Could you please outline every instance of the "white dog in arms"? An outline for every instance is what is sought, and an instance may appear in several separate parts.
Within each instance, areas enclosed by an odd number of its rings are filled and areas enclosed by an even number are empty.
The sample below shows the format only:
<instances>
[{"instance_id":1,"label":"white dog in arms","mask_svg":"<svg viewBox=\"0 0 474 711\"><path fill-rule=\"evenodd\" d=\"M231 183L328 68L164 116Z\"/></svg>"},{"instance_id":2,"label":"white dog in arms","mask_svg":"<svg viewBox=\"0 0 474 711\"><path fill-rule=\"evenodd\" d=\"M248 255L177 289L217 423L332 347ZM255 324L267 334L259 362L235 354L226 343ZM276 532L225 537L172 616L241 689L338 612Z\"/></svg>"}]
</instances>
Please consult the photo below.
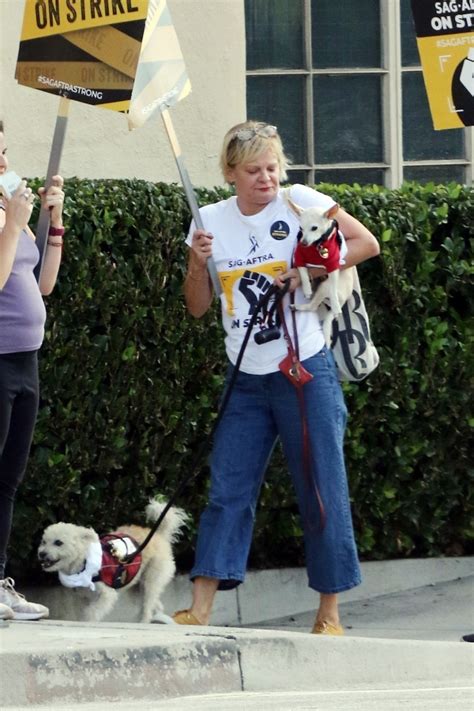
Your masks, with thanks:
<instances>
[{"instance_id":1,"label":"white dog in arms","mask_svg":"<svg viewBox=\"0 0 474 711\"><path fill-rule=\"evenodd\" d=\"M318 311L324 303L329 308L319 315L323 323L323 332L326 344L330 348L332 325L333 319L340 315L342 306L351 295L353 287L353 268L341 270L341 256L344 252L345 243L341 234L338 230L338 224L334 216L339 208L337 204L327 210L316 206L305 208L296 205L286 192L285 198L291 210L297 215L302 234L294 254L294 264L298 269L301 278L303 293L310 301L306 304L299 304L295 306L295 310L306 311ZM317 289L313 295L308 266L325 267L328 277Z\"/></svg>"}]
</instances>

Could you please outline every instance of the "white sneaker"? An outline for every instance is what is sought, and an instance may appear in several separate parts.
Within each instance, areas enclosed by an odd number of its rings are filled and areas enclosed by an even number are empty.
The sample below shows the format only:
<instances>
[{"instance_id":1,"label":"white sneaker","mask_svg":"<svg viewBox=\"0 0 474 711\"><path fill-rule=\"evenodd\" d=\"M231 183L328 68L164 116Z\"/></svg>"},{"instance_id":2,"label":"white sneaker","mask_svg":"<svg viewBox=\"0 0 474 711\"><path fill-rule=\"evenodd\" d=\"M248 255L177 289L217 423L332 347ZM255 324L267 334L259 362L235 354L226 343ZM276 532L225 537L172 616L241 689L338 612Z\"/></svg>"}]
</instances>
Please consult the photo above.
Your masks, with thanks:
<instances>
[{"instance_id":1,"label":"white sneaker","mask_svg":"<svg viewBox=\"0 0 474 711\"><path fill-rule=\"evenodd\" d=\"M14 585L16 584L12 578L7 578L0 581L0 604L12 609L13 619L18 620L35 620L47 617L49 616L49 609L43 605L36 603L28 602L22 594L16 592Z\"/></svg>"},{"instance_id":2,"label":"white sneaker","mask_svg":"<svg viewBox=\"0 0 474 711\"><path fill-rule=\"evenodd\" d=\"M7 605L0 603L0 620L14 619L14 613L12 609Z\"/></svg>"}]
</instances>

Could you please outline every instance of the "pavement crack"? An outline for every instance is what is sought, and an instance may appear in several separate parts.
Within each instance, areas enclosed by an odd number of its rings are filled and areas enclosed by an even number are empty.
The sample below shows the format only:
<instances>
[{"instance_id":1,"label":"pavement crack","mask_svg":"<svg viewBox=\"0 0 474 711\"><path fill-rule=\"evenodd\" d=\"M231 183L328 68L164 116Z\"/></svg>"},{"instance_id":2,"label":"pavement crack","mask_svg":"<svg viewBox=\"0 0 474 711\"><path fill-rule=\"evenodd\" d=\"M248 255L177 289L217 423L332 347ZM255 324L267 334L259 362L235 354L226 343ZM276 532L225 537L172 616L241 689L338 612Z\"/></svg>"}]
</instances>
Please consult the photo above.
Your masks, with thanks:
<instances>
[{"instance_id":1,"label":"pavement crack","mask_svg":"<svg viewBox=\"0 0 474 711\"><path fill-rule=\"evenodd\" d=\"M193 637L205 637L237 641L237 637L234 635L228 634L230 635L226 635L219 633L208 633L196 632L194 633L187 633L186 636Z\"/></svg>"},{"instance_id":2,"label":"pavement crack","mask_svg":"<svg viewBox=\"0 0 474 711\"><path fill-rule=\"evenodd\" d=\"M238 661L240 678L241 690L242 692L245 691L244 675L243 673L242 664L241 653L240 649L237 649L237 657Z\"/></svg>"}]
</instances>

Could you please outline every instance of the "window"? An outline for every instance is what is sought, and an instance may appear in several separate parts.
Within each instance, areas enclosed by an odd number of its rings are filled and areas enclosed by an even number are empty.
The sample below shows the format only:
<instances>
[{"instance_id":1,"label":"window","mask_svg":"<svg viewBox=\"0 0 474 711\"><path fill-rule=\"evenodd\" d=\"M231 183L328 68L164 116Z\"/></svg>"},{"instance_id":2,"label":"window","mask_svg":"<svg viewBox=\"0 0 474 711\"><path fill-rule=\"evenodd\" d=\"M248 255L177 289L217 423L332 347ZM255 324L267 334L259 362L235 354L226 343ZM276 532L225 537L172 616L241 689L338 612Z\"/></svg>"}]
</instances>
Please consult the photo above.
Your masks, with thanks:
<instances>
[{"instance_id":1,"label":"window","mask_svg":"<svg viewBox=\"0 0 474 711\"><path fill-rule=\"evenodd\" d=\"M434 131L423 80L409 0L249 0L245 0L247 47L247 116L278 125L291 161L290 180L311 184L317 182L375 183L397 188L403 180L471 183L473 175L473 128Z\"/></svg>"}]
</instances>

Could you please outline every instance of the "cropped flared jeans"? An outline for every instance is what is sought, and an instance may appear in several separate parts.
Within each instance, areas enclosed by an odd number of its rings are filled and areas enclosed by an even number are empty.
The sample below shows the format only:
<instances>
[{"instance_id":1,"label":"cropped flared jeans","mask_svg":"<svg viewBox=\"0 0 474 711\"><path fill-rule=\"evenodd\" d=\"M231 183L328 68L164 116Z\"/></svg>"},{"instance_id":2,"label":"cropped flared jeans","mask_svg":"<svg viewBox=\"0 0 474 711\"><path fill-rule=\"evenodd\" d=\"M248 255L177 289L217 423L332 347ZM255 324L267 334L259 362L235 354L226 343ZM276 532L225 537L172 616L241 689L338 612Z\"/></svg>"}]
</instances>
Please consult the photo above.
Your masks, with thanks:
<instances>
[{"instance_id":1,"label":"cropped flared jeans","mask_svg":"<svg viewBox=\"0 0 474 711\"><path fill-rule=\"evenodd\" d=\"M303 389L312 463L311 472L304 466L302 422L297 390L280 371L265 375L238 374L229 402L215 434L211 462L211 483L208 503L200 519L194 567L191 572L191 579L201 576L219 579L219 589L231 589L244 580L252 536L257 502L267 465L278 436L281 442L296 492L304 535L305 553L309 587L321 593L338 593L360 584L360 570L354 537L343 451L343 444L347 413L331 350L324 349L302 363L314 377ZM321 495L326 517L325 526L321 528L321 512L316 495L314 482ZM227 382L233 369L230 365Z\"/></svg>"}]
</instances>

